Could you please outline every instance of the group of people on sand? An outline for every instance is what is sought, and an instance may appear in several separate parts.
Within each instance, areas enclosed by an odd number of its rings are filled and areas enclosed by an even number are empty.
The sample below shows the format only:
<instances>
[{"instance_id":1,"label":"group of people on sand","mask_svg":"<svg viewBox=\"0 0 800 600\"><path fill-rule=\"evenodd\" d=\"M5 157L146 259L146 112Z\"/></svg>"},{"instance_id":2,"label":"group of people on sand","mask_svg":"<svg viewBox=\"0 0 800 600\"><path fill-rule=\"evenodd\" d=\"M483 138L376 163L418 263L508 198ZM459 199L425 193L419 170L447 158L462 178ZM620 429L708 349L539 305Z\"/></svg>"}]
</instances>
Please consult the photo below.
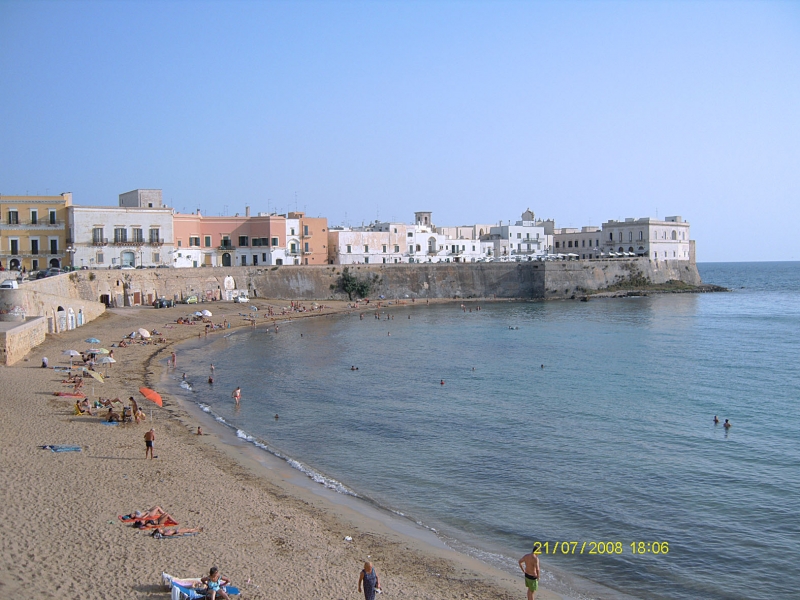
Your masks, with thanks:
<instances>
[{"instance_id":1,"label":"group of people on sand","mask_svg":"<svg viewBox=\"0 0 800 600\"><path fill-rule=\"evenodd\" d=\"M727 417L724 421L723 426L725 429L729 429L732 425ZM720 421L717 415L714 415L713 421L715 425L719 425Z\"/></svg>"}]
</instances>

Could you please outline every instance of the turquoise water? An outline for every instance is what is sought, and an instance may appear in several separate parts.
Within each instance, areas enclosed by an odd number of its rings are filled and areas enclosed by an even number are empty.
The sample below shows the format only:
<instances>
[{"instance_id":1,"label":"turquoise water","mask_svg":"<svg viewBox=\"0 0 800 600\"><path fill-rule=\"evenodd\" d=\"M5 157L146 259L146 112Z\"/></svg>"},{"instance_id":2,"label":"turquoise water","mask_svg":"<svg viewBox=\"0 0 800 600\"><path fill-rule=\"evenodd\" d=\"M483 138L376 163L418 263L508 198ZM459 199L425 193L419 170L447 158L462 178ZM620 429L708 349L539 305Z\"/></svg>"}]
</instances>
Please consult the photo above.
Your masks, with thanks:
<instances>
[{"instance_id":1,"label":"turquoise water","mask_svg":"<svg viewBox=\"0 0 800 600\"><path fill-rule=\"evenodd\" d=\"M800 374L800 263L700 264L703 281L731 287L731 293L662 295L638 298L537 303L494 303L465 314L457 305L389 308L393 321L355 315L282 325L278 334L261 326L182 351L182 365L195 390L189 396L233 426L318 474L320 480L436 529L451 545L507 568L536 541L578 541L575 554L542 556L550 586L564 588L566 572L642 598L797 598L800 533ZM630 543L668 542L668 554L632 554ZM621 542L622 555L590 555L591 542ZM237 384L244 390L241 408L236 410L230 396ZM733 423L729 432L711 422L714 414ZM214 387L205 384L210 361L217 367Z\"/></svg>"}]
</instances>

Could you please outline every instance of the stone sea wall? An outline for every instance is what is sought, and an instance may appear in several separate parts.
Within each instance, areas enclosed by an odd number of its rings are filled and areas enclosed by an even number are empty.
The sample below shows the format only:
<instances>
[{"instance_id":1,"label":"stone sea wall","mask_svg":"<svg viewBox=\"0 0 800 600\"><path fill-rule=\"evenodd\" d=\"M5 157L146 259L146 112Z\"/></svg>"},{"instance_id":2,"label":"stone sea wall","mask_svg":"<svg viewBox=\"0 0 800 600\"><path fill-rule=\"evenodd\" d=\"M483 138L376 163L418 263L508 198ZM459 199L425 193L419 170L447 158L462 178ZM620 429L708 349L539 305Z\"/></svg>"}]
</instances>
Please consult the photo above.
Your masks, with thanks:
<instances>
[{"instance_id":1,"label":"stone sea wall","mask_svg":"<svg viewBox=\"0 0 800 600\"><path fill-rule=\"evenodd\" d=\"M371 296L429 298L494 298L547 299L567 298L615 287L661 284L674 280L693 285L701 283L695 264L684 261L655 261L636 259L554 262L440 264L387 264L350 266L349 273L360 279L369 279L372 283ZM232 277L234 288L248 291L251 297L315 300L347 298L340 288L339 281L344 267L339 265L322 266L234 267L179 269L105 270L82 271L58 277L59 291L72 296L118 306L149 304L158 296L178 300L194 295L210 298L223 298L226 277Z\"/></svg>"}]
</instances>

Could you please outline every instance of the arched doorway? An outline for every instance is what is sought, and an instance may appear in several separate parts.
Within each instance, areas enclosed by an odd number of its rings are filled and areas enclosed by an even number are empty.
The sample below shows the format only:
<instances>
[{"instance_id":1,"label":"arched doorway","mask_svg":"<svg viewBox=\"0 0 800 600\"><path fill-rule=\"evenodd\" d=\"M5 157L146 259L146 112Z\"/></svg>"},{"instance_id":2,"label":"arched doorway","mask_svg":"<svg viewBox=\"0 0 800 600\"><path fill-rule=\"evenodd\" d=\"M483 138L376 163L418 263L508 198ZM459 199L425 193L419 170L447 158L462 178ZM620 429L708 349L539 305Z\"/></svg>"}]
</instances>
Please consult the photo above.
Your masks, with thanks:
<instances>
[{"instance_id":1,"label":"arched doorway","mask_svg":"<svg viewBox=\"0 0 800 600\"><path fill-rule=\"evenodd\" d=\"M49 261L49 266L52 268L58 268L60 267L60 263L58 259L57 259L54 258Z\"/></svg>"},{"instance_id":2,"label":"arched doorway","mask_svg":"<svg viewBox=\"0 0 800 600\"><path fill-rule=\"evenodd\" d=\"M62 306L58 306L56 313L56 319L58 332L66 331L67 327L67 315L65 310Z\"/></svg>"},{"instance_id":3,"label":"arched doorway","mask_svg":"<svg viewBox=\"0 0 800 600\"><path fill-rule=\"evenodd\" d=\"M121 266L128 266L135 267L135 256L134 252L130 251L123 251L121 254Z\"/></svg>"},{"instance_id":4,"label":"arched doorway","mask_svg":"<svg viewBox=\"0 0 800 600\"><path fill-rule=\"evenodd\" d=\"M230 253L223 253L222 258L222 266L225 267L230 267L231 265L231 257Z\"/></svg>"},{"instance_id":5,"label":"arched doorway","mask_svg":"<svg viewBox=\"0 0 800 600\"><path fill-rule=\"evenodd\" d=\"M428 241L428 252L434 255L437 251L437 247L436 238L434 237L430 237Z\"/></svg>"},{"instance_id":6,"label":"arched doorway","mask_svg":"<svg viewBox=\"0 0 800 600\"><path fill-rule=\"evenodd\" d=\"M20 261L17 259L11 259L9 262L9 267L12 271L13 270L19 269L20 265Z\"/></svg>"}]
</instances>

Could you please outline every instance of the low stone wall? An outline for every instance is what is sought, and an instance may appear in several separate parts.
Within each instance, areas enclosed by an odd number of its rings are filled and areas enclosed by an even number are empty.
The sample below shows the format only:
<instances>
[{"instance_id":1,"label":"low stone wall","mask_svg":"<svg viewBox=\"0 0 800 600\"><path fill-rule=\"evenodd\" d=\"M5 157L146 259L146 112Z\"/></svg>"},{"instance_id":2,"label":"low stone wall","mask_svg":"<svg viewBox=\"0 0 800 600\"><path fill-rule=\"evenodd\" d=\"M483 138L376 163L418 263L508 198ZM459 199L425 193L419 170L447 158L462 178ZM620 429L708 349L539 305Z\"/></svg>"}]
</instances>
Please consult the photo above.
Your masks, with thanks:
<instances>
[{"instance_id":1,"label":"low stone wall","mask_svg":"<svg viewBox=\"0 0 800 600\"><path fill-rule=\"evenodd\" d=\"M654 261L644 258L557 262L398 264L349 266L349 272L360 279L371 279L373 296L428 298L459 298L482 297L543 299L548 298L566 298L615 286L660 284L675 280L694 285L701 284L696 265L683 261ZM81 271L57 278L63 280L52 284L71 288L63 291L69 295L116 306L150 304L158 296L179 300L191 295L220 299L223 295L226 277L232 277L235 288L248 290L251 297L316 300L346 297L338 287L344 266L305 266L233 267L178 269L105 270Z\"/></svg>"},{"instance_id":2,"label":"low stone wall","mask_svg":"<svg viewBox=\"0 0 800 600\"><path fill-rule=\"evenodd\" d=\"M9 365L19 361L33 348L45 341L47 330L47 319L43 317L28 317L21 321L0 321L0 363Z\"/></svg>"}]
</instances>

